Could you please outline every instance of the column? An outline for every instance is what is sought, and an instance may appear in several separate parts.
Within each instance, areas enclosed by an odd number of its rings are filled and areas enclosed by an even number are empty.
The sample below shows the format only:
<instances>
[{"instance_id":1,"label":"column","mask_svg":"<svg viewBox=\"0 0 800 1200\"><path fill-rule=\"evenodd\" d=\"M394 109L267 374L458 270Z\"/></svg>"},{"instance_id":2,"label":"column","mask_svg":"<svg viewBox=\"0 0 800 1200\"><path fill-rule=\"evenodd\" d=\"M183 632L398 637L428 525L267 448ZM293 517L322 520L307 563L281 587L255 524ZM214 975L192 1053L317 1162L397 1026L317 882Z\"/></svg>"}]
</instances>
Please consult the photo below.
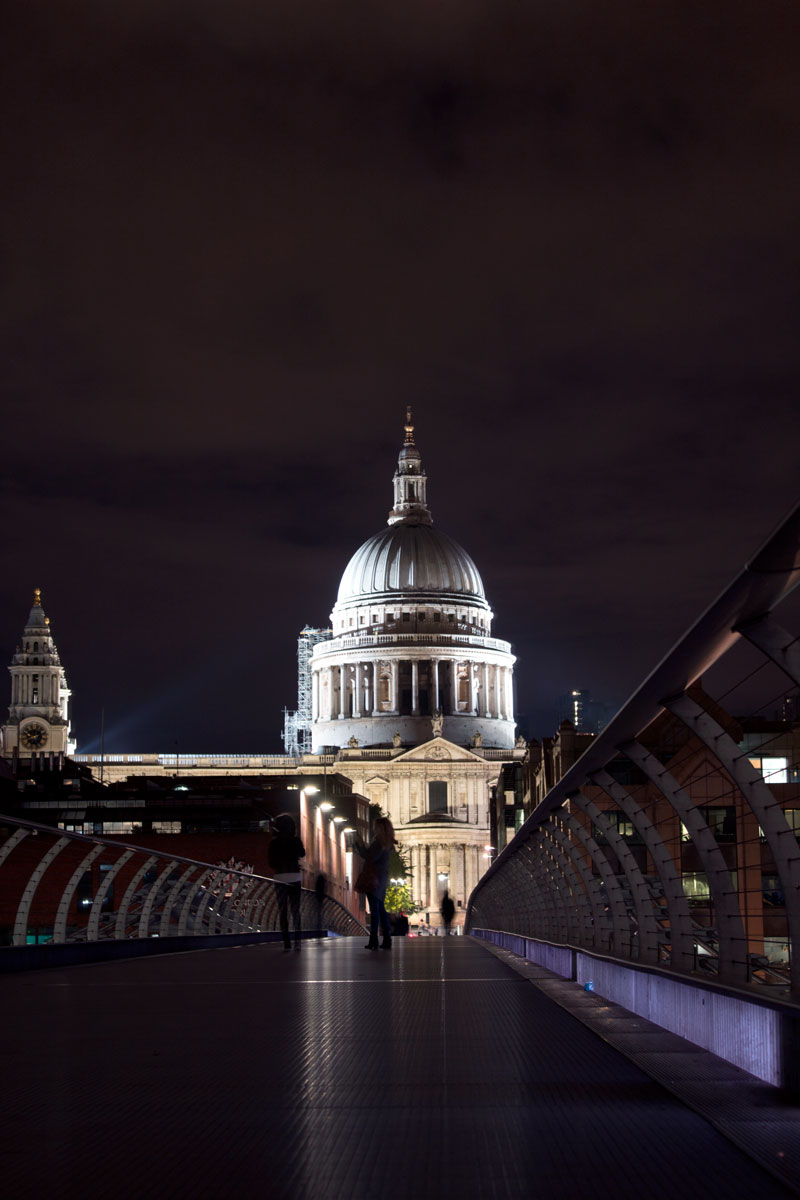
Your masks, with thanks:
<instances>
[{"instance_id":1,"label":"column","mask_svg":"<svg viewBox=\"0 0 800 1200\"><path fill-rule=\"evenodd\" d=\"M346 670L345 666L339 666L339 720L344 719L345 711Z\"/></svg>"},{"instance_id":2,"label":"column","mask_svg":"<svg viewBox=\"0 0 800 1200\"><path fill-rule=\"evenodd\" d=\"M438 669L439 667L439 659L431 659L431 666L433 675L434 691L434 710L439 712L440 708L439 677Z\"/></svg>"},{"instance_id":3,"label":"column","mask_svg":"<svg viewBox=\"0 0 800 1200\"><path fill-rule=\"evenodd\" d=\"M412 715L419 716L418 678L418 662L415 658L411 660L412 682Z\"/></svg>"},{"instance_id":4,"label":"column","mask_svg":"<svg viewBox=\"0 0 800 1200\"><path fill-rule=\"evenodd\" d=\"M367 716L374 711L374 703L371 703L371 680L372 676L370 670L370 663L364 663L364 715Z\"/></svg>"},{"instance_id":5,"label":"column","mask_svg":"<svg viewBox=\"0 0 800 1200\"><path fill-rule=\"evenodd\" d=\"M427 846L429 857L429 881L430 897L429 904L434 910L438 910L438 890L437 867L436 863L437 857L435 844Z\"/></svg>"},{"instance_id":6,"label":"column","mask_svg":"<svg viewBox=\"0 0 800 1200\"><path fill-rule=\"evenodd\" d=\"M355 665L355 687L354 694L353 717L361 717L361 698L362 676L362 668L360 662Z\"/></svg>"},{"instance_id":7,"label":"column","mask_svg":"<svg viewBox=\"0 0 800 1200\"><path fill-rule=\"evenodd\" d=\"M508 720L513 720L513 683L512 674L510 668L506 668L504 673L505 677L505 686L506 714Z\"/></svg>"},{"instance_id":8,"label":"column","mask_svg":"<svg viewBox=\"0 0 800 1200\"><path fill-rule=\"evenodd\" d=\"M419 846L420 866L420 873L419 877L420 885L420 903L426 908L430 902L429 891L428 850L427 846Z\"/></svg>"},{"instance_id":9,"label":"column","mask_svg":"<svg viewBox=\"0 0 800 1200\"><path fill-rule=\"evenodd\" d=\"M482 673L483 703L483 715L487 718L491 718L489 686L489 664L484 661Z\"/></svg>"},{"instance_id":10,"label":"column","mask_svg":"<svg viewBox=\"0 0 800 1200\"><path fill-rule=\"evenodd\" d=\"M451 712L455 714L459 712L458 689L458 662L454 659L450 663L451 673Z\"/></svg>"},{"instance_id":11,"label":"column","mask_svg":"<svg viewBox=\"0 0 800 1200\"><path fill-rule=\"evenodd\" d=\"M397 660L391 660L391 667L392 693L392 711L399 714L399 677L398 664Z\"/></svg>"},{"instance_id":12,"label":"column","mask_svg":"<svg viewBox=\"0 0 800 1200\"><path fill-rule=\"evenodd\" d=\"M312 674L312 721L317 721L319 713L319 672L313 669Z\"/></svg>"},{"instance_id":13,"label":"column","mask_svg":"<svg viewBox=\"0 0 800 1200\"><path fill-rule=\"evenodd\" d=\"M465 844L460 844L453 847L453 868L452 893L455 899L461 901L465 906L469 894L466 889L465 876Z\"/></svg>"},{"instance_id":14,"label":"column","mask_svg":"<svg viewBox=\"0 0 800 1200\"><path fill-rule=\"evenodd\" d=\"M495 666L496 678L496 693L497 715L498 719L503 719L505 715L504 708L503 683L503 669L499 664Z\"/></svg>"},{"instance_id":15,"label":"column","mask_svg":"<svg viewBox=\"0 0 800 1200\"><path fill-rule=\"evenodd\" d=\"M375 716L379 715L379 664L376 659L373 663L373 708L372 715Z\"/></svg>"},{"instance_id":16,"label":"column","mask_svg":"<svg viewBox=\"0 0 800 1200\"><path fill-rule=\"evenodd\" d=\"M475 663L470 659L468 664L469 672L469 712L471 716L477 713L477 707L475 703Z\"/></svg>"},{"instance_id":17,"label":"column","mask_svg":"<svg viewBox=\"0 0 800 1200\"><path fill-rule=\"evenodd\" d=\"M422 870L420 851L420 847L416 845L411 847L411 862L410 862L412 878L412 897L415 904L422 904L421 890Z\"/></svg>"}]
</instances>

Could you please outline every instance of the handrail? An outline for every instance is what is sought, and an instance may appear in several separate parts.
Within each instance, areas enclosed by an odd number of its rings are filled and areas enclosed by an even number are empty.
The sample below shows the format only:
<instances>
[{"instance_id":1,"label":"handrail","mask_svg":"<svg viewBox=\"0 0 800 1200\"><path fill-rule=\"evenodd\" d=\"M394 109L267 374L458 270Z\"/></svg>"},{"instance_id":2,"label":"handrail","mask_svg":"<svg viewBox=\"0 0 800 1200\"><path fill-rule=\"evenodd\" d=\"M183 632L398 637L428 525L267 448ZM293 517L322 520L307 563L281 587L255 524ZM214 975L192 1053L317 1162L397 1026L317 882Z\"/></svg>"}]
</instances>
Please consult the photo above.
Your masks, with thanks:
<instances>
[{"instance_id":1,"label":"handrail","mask_svg":"<svg viewBox=\"0 0 800 1200\"><path fill-rule=\"evenodd\" d=\"M31 927L38 943L42 929L46 944L116 940L134 937L170 937L275 932L279 929L278 883L269 878L220 863L213 864L120 840L68 831L0 813L0 930L6 945L25 946ZM327 927L344 936L362 936L364 925L337 900L326 895L322 912ZM317 929L320 910L316 894L301 888L301 916L304 929Z\"/></svg>"},{"instance_id":2,"label":"handrail","mask_svg":"<svg viewBox=\"0 0 800 1200\"><path fill-rule=\"evenodd\" d=\"M774 964L767 965L765 935L760 933L761 851L751 853L748 869L739 864L738 879L707 821L704 803L689 780L678 779L641 735L661 713L667 712L711 762L736 811L736 843L752 845L760 830L781 885L789 959L781 969L795 1003L800 1000L800 850L783 810L788 800L765 780L721 724L720 708L711 708L692 685L741 638L746 639L800 687L800 654L796 641L770 615L800 582L800 505L792 510L729 585L658 664L576 762L553 785L478 883L468 903L467 923L580 946L646 963L667 964L673 972L708 970L732 986L758 985L760 974L774 973ZM696 934L673 845L682 825L689 835L699 870L709 884L709 925L718 924L718 955L710 955ZM613 763L621 754L638 768L642 782L623 786L613 775ZM612 818L617 813L628 823L643 850L636 855Z\"/></svg>"}]
</instances>

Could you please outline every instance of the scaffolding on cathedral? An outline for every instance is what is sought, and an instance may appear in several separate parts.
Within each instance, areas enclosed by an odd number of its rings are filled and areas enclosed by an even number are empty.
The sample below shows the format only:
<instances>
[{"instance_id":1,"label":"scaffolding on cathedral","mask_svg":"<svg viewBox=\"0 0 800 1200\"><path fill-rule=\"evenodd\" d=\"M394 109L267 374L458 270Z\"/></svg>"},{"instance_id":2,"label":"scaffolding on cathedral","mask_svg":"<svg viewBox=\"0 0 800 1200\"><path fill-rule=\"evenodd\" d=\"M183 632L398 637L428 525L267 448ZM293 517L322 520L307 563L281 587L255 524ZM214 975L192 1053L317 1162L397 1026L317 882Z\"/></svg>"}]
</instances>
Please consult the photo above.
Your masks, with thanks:
<instances>
[{"instance_id":1,"label":"scaffolding on cathedral","mask_svg":"<svg viewBox=\"0 0 800 1200\"><path fill-rule=\"evenodd\" d=\"M312 678L310 666L311 656L316 645L332 637L332 629L321 629L305 626L298 637L297 659L298 663L298 707L296 711L284 710L284 728L283 739L285 751L288 755L298 756L312 751Z\"/></svg>"}]
</instances>

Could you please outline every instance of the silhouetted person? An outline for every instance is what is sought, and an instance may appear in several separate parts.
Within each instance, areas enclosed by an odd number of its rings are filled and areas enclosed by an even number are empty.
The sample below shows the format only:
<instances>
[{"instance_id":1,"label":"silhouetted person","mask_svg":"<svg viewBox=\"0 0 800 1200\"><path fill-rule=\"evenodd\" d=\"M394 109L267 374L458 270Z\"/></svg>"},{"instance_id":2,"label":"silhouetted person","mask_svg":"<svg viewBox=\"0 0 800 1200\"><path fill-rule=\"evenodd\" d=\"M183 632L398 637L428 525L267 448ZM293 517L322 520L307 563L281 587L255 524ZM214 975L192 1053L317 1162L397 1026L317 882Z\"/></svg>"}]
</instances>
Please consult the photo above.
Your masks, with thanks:
<instances>
[{"instance_id":1,"label":"silhouetted person","mask_svg":"<svg viewBox=\"0 0 800 1200\"><path fill-rule=\"evenodd\" d=\"M379 923L384 937L379 948L387 950L391 948L391 928L385 906L385 897L388 884L389 862L392 848L396 842L392 823L388 817L382 817L375 820L373 841L366 847L358 838L354 839L354 849L366 861L362 872L369 872L370 882L365 894L369 903L370 915L370 934L366 949L378 950L378 929Z\"/></svg>"},{"instance_id":2,"label":"silhouetted person","mask_svg":"<svg viewBox=\"0 0 800 1200\"><path fill-rule=\"evenodd\" d=\"M394 922L394 936L398 937L407 935L409 931L409 923L408 918L402 910L396 916Z\"/></svg>"},{"instance_id":3,"label":"silhouetted person","mask_svg":"<svg viewBox=\"0 0 800 1200\"><path fill-rule=\"evenodd\" d=\"M327 878L324 872L319 872L316 877L314 887L317 909L317 929L321 934L324 930L323 917L324 902L326 894Z\"/></svg>"},{"instance_id":4,"label":"silhouetted person","mask_svg":"<svg viewBox=\"0 0 800 1200\"><path fill-rule=\"evenodd\" d=\"M305 856L304 845L297 835L295 821L291 814L285 813L274 819L275 832L268 848L268 861L277 885L277 895L280 924L285 950L291 950L289 931L288 908L291 904L295 936L295 949L300 951L301 915L300 907L301 889L301 874L299 860Z\"/></svg>"},{"instance_id":5,"label":"silhouetted person","mask_svg":"<svg viewBox=\"0 0 800 1200\"><path fill-rule=\"evenodd\" d=\"M442 900L440 910L444 926L445 935L449 937L451 930L451 926L455 911L455 906L453 900L449 897L449 892L445 889Z\"/></svg>"}]
</instances>

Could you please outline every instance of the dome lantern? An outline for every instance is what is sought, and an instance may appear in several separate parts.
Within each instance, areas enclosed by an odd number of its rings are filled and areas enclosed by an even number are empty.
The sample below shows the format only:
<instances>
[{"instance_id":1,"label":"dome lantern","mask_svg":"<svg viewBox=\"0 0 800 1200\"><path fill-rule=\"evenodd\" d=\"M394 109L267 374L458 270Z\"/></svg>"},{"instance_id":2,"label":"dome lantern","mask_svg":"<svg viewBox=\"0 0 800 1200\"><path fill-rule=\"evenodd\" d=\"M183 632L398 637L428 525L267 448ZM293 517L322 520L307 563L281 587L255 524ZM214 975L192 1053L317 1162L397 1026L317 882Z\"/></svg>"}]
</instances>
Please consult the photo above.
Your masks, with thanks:
<instances>
[{"instance_id":1,"label":"dome lantern","mask_svg":"<svg viewBox=\"0 0 800 1200\"><path fill-rule=\"evenodd\" d=\"M401 523L420 525L432 525L432 517L426 501L427 476L422 467L420 453L415 443L411 407L407 407L404 444L398 458L398 466L393 478L394 494L394 505L388 517L388 524L393 525Z\"/></svg>"}]
</instances>

